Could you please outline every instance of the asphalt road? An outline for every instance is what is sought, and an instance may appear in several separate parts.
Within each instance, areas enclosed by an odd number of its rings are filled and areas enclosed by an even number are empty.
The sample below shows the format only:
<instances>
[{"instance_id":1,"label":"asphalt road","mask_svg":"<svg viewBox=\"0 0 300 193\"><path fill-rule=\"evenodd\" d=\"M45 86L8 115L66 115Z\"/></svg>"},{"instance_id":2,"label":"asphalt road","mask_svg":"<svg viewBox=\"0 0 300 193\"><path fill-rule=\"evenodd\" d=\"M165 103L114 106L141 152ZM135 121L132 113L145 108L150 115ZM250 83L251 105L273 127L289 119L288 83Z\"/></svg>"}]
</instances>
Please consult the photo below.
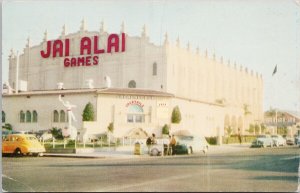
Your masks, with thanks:
<instances>
[{"instance_id":1,"label":"asphalt road","mask_svg":"<svg viewBox=\"0 0 300 193\"><path fill-rule=\"evenodd\" d=\"M2 177L2 185L3 191L14 192L22 191L33 192L51 192L55 191L74 192L84 192L91 191L95 192L130 191L138 192L153 191L183 192L200 191L232 191L236 192L251 191L296 192L298 190L298 186L300 151L300 147L282 147L284 148L247 149L242 152L220 153L206 154L208 155L198 154L189 156L157 157L153 157L138 159L104 159L37 157L24 157L20 158L6 157L2 159L3 176Z\"/></svg>"}]
</instances>

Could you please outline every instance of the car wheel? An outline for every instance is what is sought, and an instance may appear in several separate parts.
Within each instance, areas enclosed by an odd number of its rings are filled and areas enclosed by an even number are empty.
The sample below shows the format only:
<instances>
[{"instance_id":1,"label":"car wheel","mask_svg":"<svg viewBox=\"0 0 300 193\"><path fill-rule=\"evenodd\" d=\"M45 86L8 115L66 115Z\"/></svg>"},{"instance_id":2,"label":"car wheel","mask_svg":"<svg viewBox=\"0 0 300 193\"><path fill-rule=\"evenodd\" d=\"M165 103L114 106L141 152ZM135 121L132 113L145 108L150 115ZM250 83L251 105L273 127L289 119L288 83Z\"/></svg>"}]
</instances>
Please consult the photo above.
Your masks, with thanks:
<instances>
[{"instance_id":1,"label":"car wheel","mask_svg":"<svg viewBox=\"0 0 300 193\"><path fill-rule=\"evenodd\" d=\"M159 154L159 152L157 148L155 148L151 150L151 155L154 156L158 156Z\"/></svg>"},{"instance_id":2,"label":"car wheel","mask_svg":"<svg viewBox=\"0 0 300 193\"><path fill-rule=\"evenodd\" d=\"M192 148L193 147L189 147L187 150L187 154L192 154L193 153Z\"/></svg>"},{"instance_id":3,"label":"car wheel","mask_svg":"<svg viewBox=\"0 0 300 193\"><path fill-rule=\"evenodd\" d=\"M14 151L14 155L18 157L21 157L23 155L20 149L18 148Z\"/></svg>"}]
</instances>

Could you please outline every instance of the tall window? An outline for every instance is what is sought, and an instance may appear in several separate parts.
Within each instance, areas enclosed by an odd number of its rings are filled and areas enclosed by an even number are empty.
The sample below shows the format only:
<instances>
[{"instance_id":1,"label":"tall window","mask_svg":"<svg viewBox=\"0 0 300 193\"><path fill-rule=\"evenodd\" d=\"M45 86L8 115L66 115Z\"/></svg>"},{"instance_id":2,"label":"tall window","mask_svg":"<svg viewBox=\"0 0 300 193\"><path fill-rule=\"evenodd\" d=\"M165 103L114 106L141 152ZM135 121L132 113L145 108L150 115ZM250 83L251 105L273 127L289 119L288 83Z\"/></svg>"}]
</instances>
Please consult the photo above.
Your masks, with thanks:
<instances>
[{"instance_id":1,"label":"tall window","mask_svg":"<svg viewBox=\"0 0 300 193\"><path fill-rule=\"evenodd\" d=\"M62 109L60 112L60 122L65 122L66 120L65 113Z\"/></svg>"},{"instance_id":2,"label":"tall window","mask_svg":"<svg viewBox=\"0 0 300 193\"><path fill-rule=\"evenodd\" d=\"M54 110L53 115L53 122L59 122L59 114L57 110Z\"/></svg>"},{"instance_id":3,"label":"tall window","mask_svg":"<svg viewBox=\"0 0 300 193\"><path fill-rule=\"evenodd\" d=\"M30 111L26 111L26 122L31 122L31 112Z\"/></svg>"},{"instance_id":4,"label":"tall window","mask_svg":"<svg viewBox=\"0 0 300 193\"><path fill-rule=\"evenodd\" d=\"M25 113L22 111L20 111L20 122L23 123L25 122Z\"/></svg>"},{"instance_id":5,"label":"tall window","mask_svg":"<svg viewBox=\"0 0 300 193\"><path fill-rule=\"evenodd\" d=\"M32 117L32 122L37 122L38 120L38 115L36 111L34 110L32 114L33 118Z\"/></svg>"},{"instance_id":6,"label":"tall window","mask_svg":"<svg viewBox=\"0 0 300 193\"><path fill-rule=\"evenodd\" d=\"M2 111L2 123L5 123L5 113L6 112Z\"/></svg>"},{"instance_id":7,"label":"tall window","mask_svg":"<svg viewBox=\"0 0 300 193\"><path fill-rule=\"evenodd\" d=\"M143 108L141 106L137 105L131 105L130 107L129 105L127 117L127 122L132 123L130 122L140 123L145 122L145 115L143 113Z\"/></svg>"},{"instance_id":8,"label":"tall window","mask_svg":"<svg viewBox=\"0 0 300 193\"><path fill-rule=\"evenodd\" d=\"M153 74L152 72L153 76L155 76L157 75L157 63L155 61L153 64Z\"/></svg>"},{"instance_id":9,"label":"tall window","mask_svg":"<svg viewBox=\"0 0 300 193\"><path fill-rule=\"evenodd\" d=\"M128 88L136 88L136 82L133 80L131 80L128 84Z\"/></svg>"}]
</instances>

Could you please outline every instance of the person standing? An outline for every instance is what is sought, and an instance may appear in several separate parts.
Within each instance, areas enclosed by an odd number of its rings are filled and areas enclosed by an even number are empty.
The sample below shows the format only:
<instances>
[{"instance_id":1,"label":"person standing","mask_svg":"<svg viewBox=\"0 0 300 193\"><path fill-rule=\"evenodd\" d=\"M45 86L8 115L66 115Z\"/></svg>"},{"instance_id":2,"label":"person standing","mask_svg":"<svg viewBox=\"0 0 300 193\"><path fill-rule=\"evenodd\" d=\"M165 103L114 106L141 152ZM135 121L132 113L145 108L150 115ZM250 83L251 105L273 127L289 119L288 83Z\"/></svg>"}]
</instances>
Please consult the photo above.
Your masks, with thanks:
<instances>
[{"instance_id":1,"label":"person standing","mask_svg":"<svg viewBox=\"0 0 300 193\"><path fill-rule=\"evenodd\" d=\"M241 146L242 139L241 138L240 129L238 127L238 139Z\"/></svg>"},{"instance_id":2,"label":"person standing","mask_svg":"<svg viewBox=\"0 0 300 193\"><path fill-rule=\"evenodd\" d=\"M154 145L152 144L157 144L156 138L154 133L152 133L151 144Z\"/></svg>"},{"instance_id":3,"label":"person standing","mask_svg":"<svg viewBox=\"0 0 300 193\"><path fill-rule=\"evenodd\" d=\"M174 135L173 134L170 140L170 144L172 152L172 155L175 155L175 152L176 140Z\"/></svg>"}]
</instances>

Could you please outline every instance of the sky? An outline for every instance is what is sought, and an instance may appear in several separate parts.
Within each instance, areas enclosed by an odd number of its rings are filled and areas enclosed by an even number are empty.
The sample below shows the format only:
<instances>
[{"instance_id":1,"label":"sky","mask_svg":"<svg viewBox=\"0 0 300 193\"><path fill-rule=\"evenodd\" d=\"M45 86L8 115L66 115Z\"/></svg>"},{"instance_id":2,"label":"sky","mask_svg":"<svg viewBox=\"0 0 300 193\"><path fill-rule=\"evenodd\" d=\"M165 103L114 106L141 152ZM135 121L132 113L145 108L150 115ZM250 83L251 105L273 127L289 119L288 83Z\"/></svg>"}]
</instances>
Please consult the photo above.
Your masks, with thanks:
<instances>
[{"instance_id":1,"label":"sky","mask_svg":"<svg viewBox=\"0 0 300 193\"><path fill-rule=\"evenodd\" d=\"M66 25L67 33L73 33L79 31L81 21L84 17L88 31L99 31L101 21L104 21L106 29L109 33L120 33L121 24L124 20L126 34L130 36L140 36L143 25L146 25L147 31L150 41L157 45L161 45L164 40L164 34L168 33L169 41L174 44L178 36L183 47L190 41L190 47L195 50L198 45L202 54L207 48L210 58L214 52L219 59L222 55L225 61L230 60L231 64L236 63L262 75L264 83L264 111L273 108L294 111L300 111L300 7L295 0L191 0L184 1L174 0L105 0L49 1L24 1L4 0L2 4L2 82L8 81L8 57L12 48L22 53L28 37L30 37L31 45L41 44L46 28L48 32L48 39L57 39L62 31L62 25ZM273 70L277 64L277 73L272 77Z\"/></svg>"}]
</instances>

